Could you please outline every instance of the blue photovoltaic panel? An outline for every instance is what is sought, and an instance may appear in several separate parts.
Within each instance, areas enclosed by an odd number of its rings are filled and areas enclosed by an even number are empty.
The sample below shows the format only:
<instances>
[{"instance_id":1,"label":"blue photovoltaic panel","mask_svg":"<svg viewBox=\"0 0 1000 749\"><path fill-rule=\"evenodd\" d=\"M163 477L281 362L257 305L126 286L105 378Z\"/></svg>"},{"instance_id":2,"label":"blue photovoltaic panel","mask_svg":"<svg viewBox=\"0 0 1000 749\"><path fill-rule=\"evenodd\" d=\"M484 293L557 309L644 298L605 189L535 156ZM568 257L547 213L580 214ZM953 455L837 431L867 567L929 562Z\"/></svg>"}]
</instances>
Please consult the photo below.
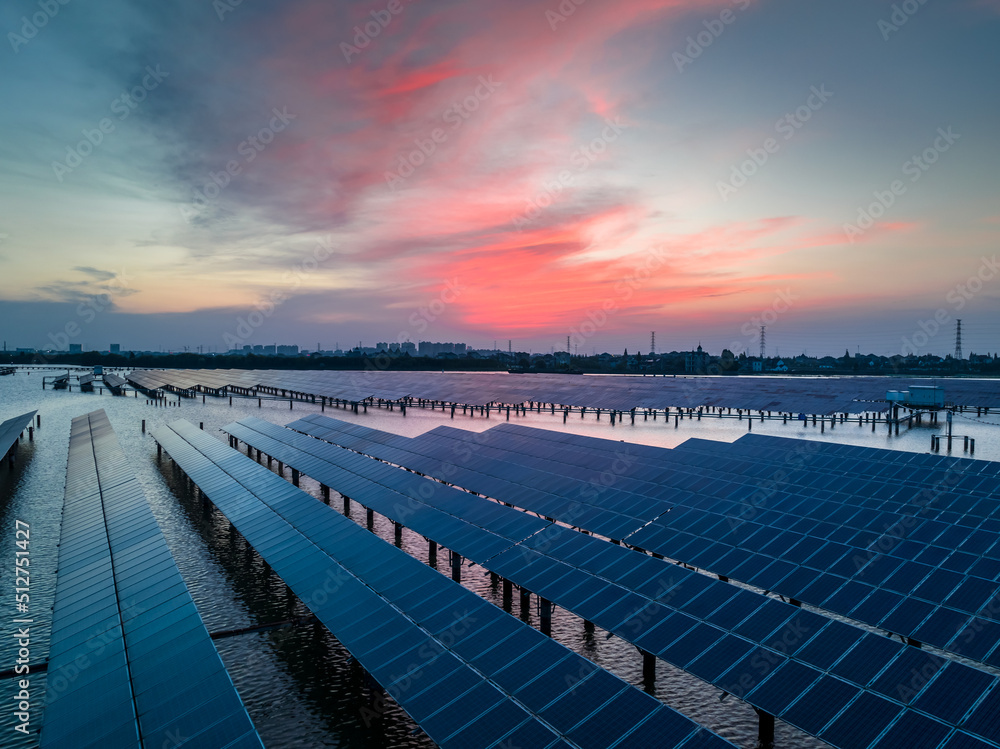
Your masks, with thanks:
<instances>
[{"instance_id":1,"label":"blue photovoltaic panel","mask_svg":"<svg viewBox=\"0 0 1000 749\"><path fill-rule=\"evenodd\" d=\"M330 445L258 419L249 418L226 426L223 430L253 447L395 521L401 523L474 561L481 562L549 525L546 521L519 513L501 513L504 508L489 504L479 510L479 519L487 529L456 518L445 510L468 506L468 494L338 447ZM507 522L491 523L487 520L500 512Z\"/></svg>"},{"instance_id":2,"label":"blue photovoltaic panel","mask_svg":"<svg viewBox=\"0 0 1000 749\"><path fill-rule=\"evenodd\" d=\"M982 610L1000 594L1000 557L994 570L984 564L991 560L952 548L958 546L1000 556L1000 527L984 514L978 530L958 527L942 511L941 522L923 519L928 510L922 509L915 520L900 514L920 488L933 483L916 468L894 477L894 483L847 480L857 461L843 461L826 469L844 472L843 482L799 468L801 451L807 461L832 447L812 448L815 443L750 435L735 444L765 442L768 449L741 448L754 462L724 461L735 446L698 440L687 450L644 449L634 462L646 473L640 480L631 472L617 481L610 493L618 503L638 494L680 503L639 531L626 538L627 542L827 609L992 664L1000 665L1000 634ZM581 438L572 453L562 450L566 438L540 429L504 424L484 433L508 438L476 436L513 464L529 463L577 482L582 472L607 469L614 451L638 449L611 441ZM960 461L963 470L979 470L974 482L967 476L957 487L981 495L974 501L956 489L946 500L952 506L1000 514L1000 503L986 491L986 461ZM461 430L443 426L409 442L411 451L440 440L462 444ZM867 527L888 528L905 519L907 547L894 536L886 545ZM789 465L767 455L776 440L797 459ZM781 470L783 492L760 491L756 483L770 483L777 470ZM817 499L816 485L855 492ZM855 453L894 456L891 452L851 447ZM878 512L858 505L878 500L888 511ZM909 479L910 493L898 492L896 482ZM873 476L884 470L885 462L871 461ZM870 553L866 547L878 543L884 554ZM979 636L974 649L968 645L970 631ZM734 557L742 549L752 549L755 556ZM895 610L903 595L916 598ZM779 526L793 524L803 533L795 533ZM991 472L994 490L1000 480ZM988 569L990 578L975 577ZM848 544L830 542L835 536ZM882 585L890 592L874 592ZM917 562L911 558L923 548Z\"/></svg>"},{"instance_id":3,"label":"blue photovoltaic panel","mask_svg":"<svg viewBox=\"0 0 1000 749\"><path fill-rule=\"evenodd\" d=\"M664 510L657 501L643 500L642 506L610 507L593 485L578 481L566 492L555 494L554 490L563 488L564 479L531 466L523 466L515 474L509 462L491 457L495 449L491 444L469 438L466 443L448 439L442 446L429 445L424 441L370 437L359 440L354 434L344 437L339 421L315 414L291 423L290 428L413 470L515 505L548 517L552 517L612 538L622 538Z\"/></svg>"},{"instance_id":4,"label":"blue photovoltaic panel","mask_svg":"<svg viewBox=\"0 0 1000 749\"><path fill-rule=\"evenodd\" d=\"M31 412L7 419L0 424L0 458L5 457L19 438L21 434L31 423L36 411Z\"/></svg>"},{"instance_id":5,"label":"blue photovoltaic panel","mask_svg":"<svg viewBox=\"0 0 1000 749\"><path fill-rule=\"evenodd\" d=\"M774 670L783 667L807 686L816 682L835 661L834 672L863 687L884 671L879 689L857 691L867 697L858 707L890 703L894 711L887 720L905 712L906 700L899 695L884 695L887 674L909 673L916 650L902 644L750 592L563 527L552 526L499 554L479 562L486 568L570 610L654 654L757 705L754 689ZM487 529L517 511L466 495L461 506L452 508L459 520L477 517L480 505L494 507L495 515L478 521ZM248 420L225 428L256 446L280 448L290 437L278 427L264 427L279 444L263 443L251 428L259 420ZM771 693L761 692L768 705L759 707L780 714L803 690L774 694L777 682L770 682ZM837 727L835 745L854 746L858 735ZM478 663L505 662L498 650L478 655ZM814 691L796 709L805 710L810 702L826 699L822 692ZM390 486L396 480L385 474L379 479ZM288 452L282 454L290 460L303 459ZM385 465L383 473L400 470ZM826 662L811 664L820 655ZM708 626L725 622L724 629ZM670 569L665 579L658 572ZM653 600L662 596L665 606ZM803 660L789 661L789 654ZM645 596L630 590L646 590Z\"/></svg>"},{"instance_id":6,"label":"blue photovoltaic panel","mask_svg":"<svg viewBox=\"0 0 1000 749\"><path fill-rule=\"evenodd\" d=\"M666 713L678 718L683 728L666 738L668 746L679 746L700 729L694 724L607 673L585 690L575 683L580 674L595 670L593 665L332 510L253 461L244 458L186 422L176 422L154 434L158 441L319 618L390 694L442 746L499 746L516 736L531 736L538 746L558 745L559 737L583 721L598 719L615 694L634 692L650 706L651 717ZM501 684L511 684L510 670L524 652L532 653L525 672L525 681L548 669L561 690L535 697L526 693L517 700ZM553 700L561 705L557 715L573 715L573 723L538 718ZM612 737L626 746L637 725L624 725ZM450 694L445 685L455 685L463 694Z\"/></svg>"},{"instance_id":7,"label":"blue photovoltaic panel","mask_svg":"<svg viewBox=\"0 0 1000 749\"><path fill-rule=\"evenodd\" d=\"M40 741L43 747L115 747L167 745L190 747L261 747L261 742L201 620L145 498L103 411L98 411L72 420L48 676L49 688Z\"/></svg>"}]
</instances>

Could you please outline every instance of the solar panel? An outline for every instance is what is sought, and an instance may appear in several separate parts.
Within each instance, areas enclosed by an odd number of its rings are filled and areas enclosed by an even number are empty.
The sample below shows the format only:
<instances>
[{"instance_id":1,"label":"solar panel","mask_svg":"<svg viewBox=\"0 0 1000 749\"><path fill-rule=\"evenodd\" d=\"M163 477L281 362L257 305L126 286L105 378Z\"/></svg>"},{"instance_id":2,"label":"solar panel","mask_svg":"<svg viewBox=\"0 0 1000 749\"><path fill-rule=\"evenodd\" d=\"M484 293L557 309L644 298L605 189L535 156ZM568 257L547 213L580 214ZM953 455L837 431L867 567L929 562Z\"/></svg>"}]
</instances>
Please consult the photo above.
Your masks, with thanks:
<instances>
[{"instance_id":1,"label":"solar panel","mask_svg":"<svg viewBox=\"0 0 1000 749\"><path fill-rule=\"evenodd\" d=\"M41 735L41 746L158 746L165 743L189 747L262 746L182 579L142 491L102 409L72 421L48 674L48 695ZM212 705L211 712L195 709L201 705Z\"/></svg>"},{"instance_id":2,"label":"solar panel","mask_svg":"<svg viewBox=\"0 0 1000 749\"><path fill-rule=\"evenodd\" d=\"M601 670L574 687L564 680L562 694L548 694L536 700L514 698L492 679L530 649L535 666L547 662L569 674L588 670L587 661L537 632L288 484L274 473L231 450L186 422L174 422L153 435L316 615L408 713L413 700L415 713L429 716L419 721L422 728L441 746L497 746L514 733L538 735L552 729L564 734L586 717L598 717L614 695L636 690ZM461 638L444 628L445 635L433 635L447 623L437 620L442 613L467 608L476 613L463 619ZM441 688L465 669L481 682L458 697ZM353 626L363 615L382 623L382 628L398 634L380 644L371 643L370 626ZM701 729L682 717L686 729L667 738L670 746L678 746ZM318 577L337 581L320 597L307 581ZM294 547L314 548L307 561L290 561L289 550ZM627 743L636 726L622 726L615 739ZM640 693L655 713L672 711ZM382 571L389 561L399 572L387 578ZM434 657L429 661L419 655L425 646Z\"/></svg>"},{"instance_id":3,"label":"solar panel","mask_svg":"<svg viewBox=\"0 0 1000 749\"><path fill-rule=\"evenodd\" d=\"M695 454L711 445L710 463L697 464L697 472L667 456L681 451L644 452L636 461L676 468L673 473L688 477L687 482L661 476L658 484L633 480L630 490L661 494L668 501L680 503L626 539L631 544L741 580L940 647L970 653L962 635L971 627L985 633L975 651L988 664L1000 640L981 612L1000 590L994 580L969 575L981 558L942 547L919 547L914 541L957 544L975 541L971 548L984 548L1000 536L1000 526L972 530L926 520L908 533L908 549L893 541L884 555L867 551L868 544L884 548L879 534L860 528L843 543L831 543L820 534L841 532L852 524L891 527L901 516L842 503L864 499L841 496L822 501L804 492L791 512L821 514L829 504L826 516L843 526L800 525L807 517L776 510L797 495L787 492L767 497L766 510L742 503L710 505L701 484L709 474L717 486L725 477L713 469L731 445L696 440ZM610 460L610 450L622 450L622 444L589 438L579 440L585 445L573 459L559 452L544 453L547 447L563 444L566 438L544 430L506 424L489 431L517 437L513 447L493 437L488 442L494 455L505 454L509 461L544 465L569 482L584 464L598 470ZM761 440L769 451L776 440L788 451L803 450L801 441L784 438L759 437L747 440L743 452L766 464L768 457L750 451ZM431 439L449 439L462 431L445 426L409 443L412 452ZM807 474L800 471L781 479L790 488ZM783 531L780 526L796 522L806 534ZM878 490L862 483L856 491L887 494L885 486ZM616 503L629 495L616 486L610 495ZM873 452L886 459L885 452L853 447L853 454ZM906 593L920 600L909 601L894 610ZM751 480L744 476L726 483L734 485ZM874 461L872 471L880 470L885 463ZM908 560L919 549L921 562ZM329 422L321 417L311 417L312 423ZM898 595L875 589L883 585ZM754 551L738 558L741 548ZM547 463L536 455L548 454ZM985 461L964 461L978 466ZM844 463L838 470L852 470Z\"/></svg>"},{"instance_id":4,"label":"solar panel","mask_svg":"<svg viewBox=\"0 0 1000 749\"><path fill-rule=\"evenodd\" d=\"M905 710L905 700L895 695L885 695L885 674L906 673L918 651L903 644L739 588L563 527L551 525L494 556L484 556L481 565L605 628L645 650L725 689L736 689L755 705L753 690L774 671L795 662L797 678L812 685L827 671L842 678L829 684L855 683L855 695L868 695L858 706L859 711L890 701L894 711L886 719L886 726ZM460 505L449 508L460 521L479 516L485 530L519 511L465 494ZM286 442L316 442L269 425L261 427L274 437L265 444L252 428L259 422L251 419L225 428L256 446L278 447ZM497 650L475 655L481 664L507 664ZM845 743L835 745L851 746L857 736L839 724L831 730ZM341 455L335 447L321 443L311 446L312 455ZM385 475L394 471L427 482L392 466L381 467L379 480L391 485L394 479ZM787 708L797 695L772 693L768 700L785 699ZM485 519L477 512L481 505L490 505L496 513ZM284 453L291 465L304 457ZM826 697L813 691L807 701ZM621 584L631 577L632 585ZM431 495L427 504L437 503Z\"/></svg>"},{"instance_id":5,"label":"solar panel","mask_svg":"<svg viewBox=\"0 0 1000 749\"><path fill-rule=\"evenodd\" d=\"M33 411L7 419L0 424L0 458L7 456L10 451L18 440L21 434L31 423L37 411Z\"/></svg>"}]
</instances>

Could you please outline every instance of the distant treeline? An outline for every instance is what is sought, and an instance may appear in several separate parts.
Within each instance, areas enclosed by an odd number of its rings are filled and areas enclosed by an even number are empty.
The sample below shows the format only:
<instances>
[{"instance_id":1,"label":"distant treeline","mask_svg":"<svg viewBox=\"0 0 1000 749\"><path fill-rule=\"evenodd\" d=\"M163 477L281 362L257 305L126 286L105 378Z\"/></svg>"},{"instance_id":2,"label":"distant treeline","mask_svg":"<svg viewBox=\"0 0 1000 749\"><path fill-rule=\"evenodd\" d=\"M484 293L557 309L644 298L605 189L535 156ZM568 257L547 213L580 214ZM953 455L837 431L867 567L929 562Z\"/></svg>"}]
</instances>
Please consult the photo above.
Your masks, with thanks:
<instances>
[{"instance_id":1,"label":"distant treeline","mask_svg":"<svg viewBox=\"0 0 1000 749\"><path fill-rule=\"evenodd\" d=\"M43 354L39 353L19 353L10 355L10 362L17 365L61 365L91 367L97 365L109 367L169 369L265 369L288 370L353 370L446 371L494 371L507 369L504 364L492 359L462 359L446 360L417 357L367 355L328 357L285 357L246 355L229 356L192 353L164 354L111 354L96 352Z\"/></svg>"}]
</instances>

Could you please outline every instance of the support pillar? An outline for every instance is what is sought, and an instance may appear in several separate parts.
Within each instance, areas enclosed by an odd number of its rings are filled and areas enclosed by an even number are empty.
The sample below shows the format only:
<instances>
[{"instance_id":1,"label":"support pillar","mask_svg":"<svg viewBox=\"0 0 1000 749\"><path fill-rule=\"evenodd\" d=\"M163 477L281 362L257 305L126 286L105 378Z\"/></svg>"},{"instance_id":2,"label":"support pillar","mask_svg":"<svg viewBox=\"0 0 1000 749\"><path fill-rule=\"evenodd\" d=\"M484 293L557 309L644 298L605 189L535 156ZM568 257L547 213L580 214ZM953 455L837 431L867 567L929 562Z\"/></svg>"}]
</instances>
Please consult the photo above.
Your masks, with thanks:
<instances>
[{"instance_id":1,"label":"support pillar","mask_svg":"<svg viewBox=\"0 0 1000 749\"><path fill-rule=\"evenodd\" d=\"M330 504L330 487L321 484L321 493L326 504Z\"/></svg>"},{"instance_id":2,"label":"support pillar","mask_svg":"<svg viewBox=\"0 0 1000 749\"><path fill-rule=\"evenodd\" d=\"M462 557L452 549L451 554L451 559L452 579L456 582L461 582Z\"/></svg>"},{"instance_id":3,"label":"support pillar","mask_svg":"<svg viewBox=\"0 0 1000 749\"><path fill-rule=\"evenodd\" d=\"M299 470L292 468L292 482L295 487L299 486Z\"/></svg>"},{"instance_id":4,"label":"support pillar","mask_svg":"<svg viewBox=\"0 0 1000 749\"><path fill-rule=\"evenodd\" d=\"M511 607L512 599L512 584L509 579L503 578L502 583L502 598L504 610L509 611Z\"/></svg>"},{"instance_id":5,"label":"support pillar","mask_svg":"<svg viewBox=\"0 0 1000 749\"><path fill-rule=\"evenodd\" d=\"M347 496L343 496L343 515L349 515L351 511L351 499ZM327 491L327 501L329 504L329 494Z\"/></svg>"},{"instance_id":6,"label":"support pillar","mask_svg":"<svg viewBox=\"0 0 1000 749\"><path fill-rule=\"evenodd\" d=\"M394 521L394 537L396 545L400 545L402 540L402 532L403 526L397 522Z\"/></svg>"},{"instance_id":7,"label":"support pillar","mask_svg":"<svg viewBox=\"0 0 1000 749\"><path fill-rule=\"evenodd\" d=\"M656 657L652 654L643 650L641 650L643 661L643 681L647 684L654 684L656 679Z\"/></svg>"},{"instance_id":8,"label":"support pillar","mask_svg":"<svg viewBox=\"0 0 1000 749\"><path fill-rule=\"evenodd\" d=\"M552 603L547 599L539 597L540 613L540 629L543 634L551 636L552 614Z\"/></svg>"},{"instance_id":9,"label":"support pillar","mask_svg":"<svg viewBox=\"0 0 1000 749\"><path fill-rule=\"evenodd\" d=\"M367 511L367 528L371 531L373 528L373 514L374 516L373 510L369 508Z\"/></svg>"},{"instance_id":10,"label":"support pillar","mask_svg":"<svg viewBox=\"0 0 1000 749\"><path fill-rule=\"evenodd\" d=\"M432 566L436 566L437 548L437 543L432 540L428 540L428 563Z\"/></svg>"},{"instance_id":11,"label":"support pillar","mask_svg":"<svg viewBox=\"0 0 1000 749\"><path fill-rule=\"evenodd\" d=\"M757 746L761 749L774 749L775 743L775 719L773 715L754 708L759 717L758 738L758 742Z\"/></svg>"}]
</instances>

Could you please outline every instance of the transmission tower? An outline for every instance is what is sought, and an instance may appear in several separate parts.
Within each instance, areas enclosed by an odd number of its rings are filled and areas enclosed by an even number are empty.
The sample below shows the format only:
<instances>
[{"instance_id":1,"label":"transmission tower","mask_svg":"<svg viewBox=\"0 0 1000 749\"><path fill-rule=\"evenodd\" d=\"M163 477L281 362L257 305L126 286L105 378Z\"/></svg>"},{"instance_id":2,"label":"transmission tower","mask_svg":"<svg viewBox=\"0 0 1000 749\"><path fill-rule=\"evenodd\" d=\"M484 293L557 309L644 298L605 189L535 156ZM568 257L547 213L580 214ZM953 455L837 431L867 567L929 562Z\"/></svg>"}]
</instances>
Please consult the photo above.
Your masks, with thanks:
<instances>
[{"instance_id":1,"label":"transmission tower","mask_svg":"<svg viewBox=\"0 0 1000 749\"><path fill-rule=\"evenodd\" d=\"M963 360L962 346L961 325L961 319L957 319L957 324L956 334L955 353L954 355L956 360Z\"/></svg>"},{"instance_id":2,"label":"transmission tower","mask_svg":"<svg viewBox=\"0 0 1000 749\"><path fill-rule=\"evenodd\" d=\"M656 354L655 353L655 332L654 330L651 334L650 355Z\"/></svg>"},{"instance_id":3,"label":"transmission tower","mask_svg":"<svg viewBox=\"0 0 1000 749\"><path fill-rule=\"evenodd\" d=\"M571 351L570 344L570 337L568 334L566 339L567 345L567 349L566 347L567 354L570 354L572 350Z\"/></svg>"},{"instance_id":4,"label":"transmission tower","mask_svg":"<svg viewBox=\"0 0 1000 749\"><path fill-rule=\"evenodd\" d=\"M761 325L760 328L760 357L762 361L765 359L766 351L766 336L765 334L766 326Z\"/></svg>"}]
</instances>

